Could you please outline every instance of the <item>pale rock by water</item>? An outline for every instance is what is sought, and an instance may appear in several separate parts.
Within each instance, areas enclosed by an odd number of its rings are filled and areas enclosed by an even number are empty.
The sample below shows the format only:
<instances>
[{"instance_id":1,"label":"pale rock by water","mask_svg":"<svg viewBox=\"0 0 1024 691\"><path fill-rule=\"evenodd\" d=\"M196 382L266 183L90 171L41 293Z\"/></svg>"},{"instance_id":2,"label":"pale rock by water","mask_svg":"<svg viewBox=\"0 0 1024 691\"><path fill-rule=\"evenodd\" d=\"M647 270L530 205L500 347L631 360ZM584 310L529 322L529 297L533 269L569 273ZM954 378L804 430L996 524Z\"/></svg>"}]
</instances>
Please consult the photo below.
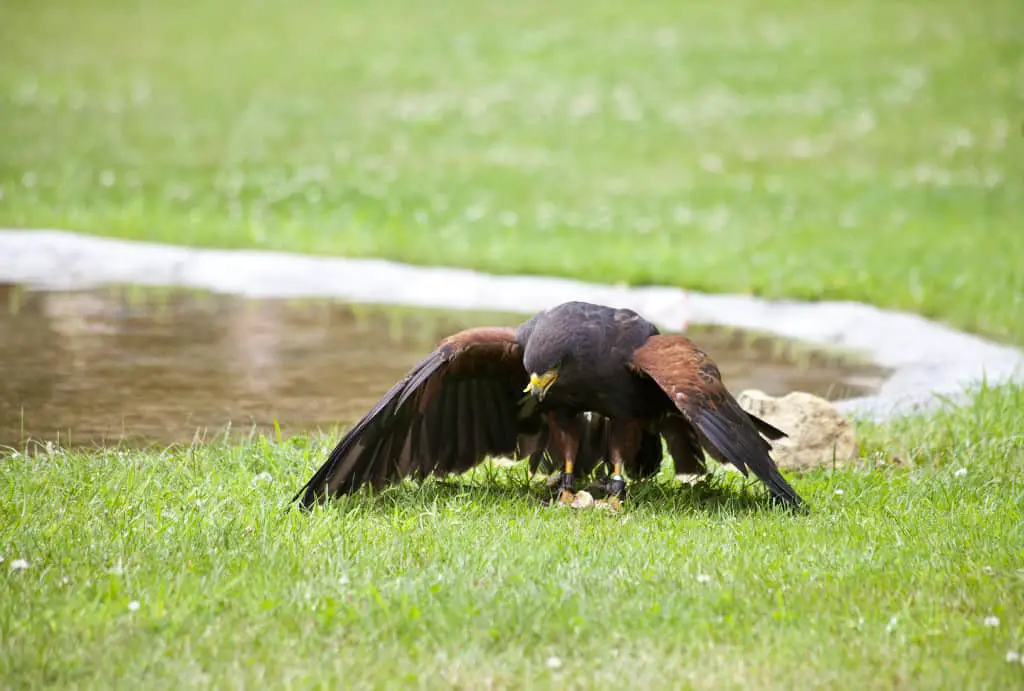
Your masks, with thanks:
<instances>
[{"instance_id":1,"label":"pale rock by water","mask_svg":"<svg viewBox=\"0 0 1024 691\"><path fill-rule=\"evenodd\" d=\"M839 466L857 458L859 453L858 443L852 425L829 401L809 393L796 391L781 397L771 397L758 389L742 391L737 397L738 402L747 411L761 418L786 433L789 437L770 442L773 446L772 454L781 469L801 470L819 467L831 467L834 463Z\"/></svg>"}]
</instances>

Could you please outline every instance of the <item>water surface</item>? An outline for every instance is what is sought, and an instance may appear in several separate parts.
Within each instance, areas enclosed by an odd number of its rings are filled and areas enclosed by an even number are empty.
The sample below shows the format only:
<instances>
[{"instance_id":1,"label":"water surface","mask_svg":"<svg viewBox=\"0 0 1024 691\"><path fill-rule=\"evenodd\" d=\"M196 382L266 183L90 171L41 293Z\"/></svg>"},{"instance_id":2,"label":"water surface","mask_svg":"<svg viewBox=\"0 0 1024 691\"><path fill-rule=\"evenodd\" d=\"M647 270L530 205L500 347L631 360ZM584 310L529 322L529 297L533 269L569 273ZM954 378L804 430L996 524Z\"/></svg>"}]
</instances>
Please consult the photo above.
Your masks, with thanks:
<instances>
[{"instance_id":1,"label":"water surface","mask_svg":"<svg viewBox=\"0 0 1024 691\"><path fill-rule=\"evenodd\" d=\"M185 443L233 431L271 430L276 422L285 436L352 423L448 333L471 326L519 323L523 315L450 312L360 306L325 300L252 300L192 291L112 286L88 291L42 292L0 283L0 445L23 449L27 440L54 441L64 445ZM716 359L731 391L757 387L773 395L803 389L834 399L869 393L885 376L881 369L779 341L732 330L693 328L687 334Z\"/></svg>"}]
</instances>

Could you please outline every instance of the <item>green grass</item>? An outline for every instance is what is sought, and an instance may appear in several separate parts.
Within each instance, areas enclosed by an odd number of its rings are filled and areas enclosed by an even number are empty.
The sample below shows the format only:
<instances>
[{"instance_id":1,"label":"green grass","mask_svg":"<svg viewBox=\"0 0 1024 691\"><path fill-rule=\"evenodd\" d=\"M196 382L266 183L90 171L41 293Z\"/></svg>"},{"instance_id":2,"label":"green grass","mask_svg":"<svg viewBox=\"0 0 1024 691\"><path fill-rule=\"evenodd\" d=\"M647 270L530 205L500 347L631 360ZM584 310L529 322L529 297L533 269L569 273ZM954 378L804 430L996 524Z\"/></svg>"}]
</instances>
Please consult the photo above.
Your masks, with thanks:
<instances>
[{"instance_id":1,"label":"green grass","mask_svg":"<svg viewBox=\"0 0 1024 691\"><path fill-rule=\"evenodd\" d=\"M1010 341L1024 344L1024 34L1019 0L868 0L856 3L517 2L242 3L0 0L0 223L208 246L273 248L476 267L803 298L848 298L905 308ZM60 451L0 456L0 676L3 687L288 687L589 688L630 682L638 688L1007 688L1024 683L1024 666L1005 662L1006 652L1024 650L1023 388L981 390L971 407L883 427L860 425L865 457L856 468L793 477L815 510L800 518L765 509L761 490L725 473L695 490L649 485L622 515L543 509L516 470L357 497L307 516L282 512L283 503L322 460L328 442L305 437L158 450Z\"/></svg>"},{"instance_id":2,"label":"green grass","mask_svg":"<svg viewBox=\"0 0 1024 691\"><path fill-rule=\"evenodd\" d=\"M196 2L97 0L72 5L34 0L4 0L0 36L0 224L55 226L111 235L213 246L272 248L576 276L604 281L654 282L773 296L856 299L909 309L1011 340L1024 341L1024 144L1020 135L1024 104L1024 6L1017 0L868 0L856 3L731 0L720 3L640 2L400 2Z\"/></svg>"},{"instance_id":3,"label":"green grass","mask_svg":"<svg viewBox=\"0 0 1024 691\"><path fill-rule=\"evenodd\" d=\"M1024 682L1024 665L1005 662L1006 652L1024 649L1024 439L1012 433L1024 404L1024 388L982 390L975 407L903 423L900 428L866 429L865 461L842 472L816 471L793 480L815 509L805 518L766 508L763 490L728 473L694 489L660 483L639 488L636 502L618 515L541 507L518 468L480 472L476 481L404 485L373 499L362 495L305 515L280 509L325 449L307 438L137 453L63 453L6 458L0 480L0 541L5 561L0 586L0 677L13 688L51 684L112 688L314 686L329 688L599 688L629 681L636 688L1011 688ZM30 561L27 571L8 571L16 557ZM549 669L548 658L559 657L562 667Z\"/></svg>"}]
</instances>

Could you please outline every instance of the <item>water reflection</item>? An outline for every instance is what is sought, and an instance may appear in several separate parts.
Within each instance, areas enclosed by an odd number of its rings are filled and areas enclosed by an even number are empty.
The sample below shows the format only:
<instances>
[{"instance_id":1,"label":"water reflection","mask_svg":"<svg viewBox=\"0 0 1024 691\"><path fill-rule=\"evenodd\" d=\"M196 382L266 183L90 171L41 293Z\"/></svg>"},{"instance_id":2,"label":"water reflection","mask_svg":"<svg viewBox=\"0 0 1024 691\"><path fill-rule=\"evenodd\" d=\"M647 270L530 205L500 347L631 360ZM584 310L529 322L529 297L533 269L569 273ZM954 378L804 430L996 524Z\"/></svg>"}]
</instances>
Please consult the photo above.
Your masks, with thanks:
<instances>
[{"instance_id":1,"label":"water reflection","mask_svg":"<svg viewBox=\"0 0 1024 691\"><path fill-rule=\"evenodd\" d=\"M68 292L36 292L0 284L0 444L21 448L27 439L58 441L63 444L185 442L222 433L227 427L271 429L277 420L285 436L354 421L442 337L458 329L484 324L516 324L519 315L453 313L360 306L327 301L248 300L198 292L127 287ZM880 370L803 353L795 357L775 341L719 330L692 329L690 335L717 359L732 390L754 387L776 394L799 388L835 398L861 394L880 381Z\"/></svg>"}]
</instances>

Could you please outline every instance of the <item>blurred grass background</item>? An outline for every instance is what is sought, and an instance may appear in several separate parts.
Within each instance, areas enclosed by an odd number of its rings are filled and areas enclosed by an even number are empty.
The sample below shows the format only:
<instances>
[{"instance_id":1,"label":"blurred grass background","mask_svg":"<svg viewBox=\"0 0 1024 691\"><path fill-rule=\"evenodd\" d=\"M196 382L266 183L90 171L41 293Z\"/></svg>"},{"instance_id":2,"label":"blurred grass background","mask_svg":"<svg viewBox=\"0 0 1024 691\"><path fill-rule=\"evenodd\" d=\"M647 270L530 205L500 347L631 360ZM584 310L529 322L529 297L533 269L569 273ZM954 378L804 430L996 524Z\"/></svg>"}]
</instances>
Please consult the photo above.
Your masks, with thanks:
<instances>
[{"instance_id":1,"label":"blurred grass background","mask_svg":"<svg viewBox=\"0 0 1024 691\"><path fill-rule=\"evenodd\" d=\"M732 0L721 3L636 2L374 2L193 2L100 0L71 4L48 1L2 0L0 87L0 223L11 226L60 227L132 238L225 247L260 247L581 277L806 298L851 298L920 312L1001 338L1024 342L1024 148L1021 137L1024 97L1024 5L1017 0L867 0L859 3Z\"/></svg>"}]
</instances>

